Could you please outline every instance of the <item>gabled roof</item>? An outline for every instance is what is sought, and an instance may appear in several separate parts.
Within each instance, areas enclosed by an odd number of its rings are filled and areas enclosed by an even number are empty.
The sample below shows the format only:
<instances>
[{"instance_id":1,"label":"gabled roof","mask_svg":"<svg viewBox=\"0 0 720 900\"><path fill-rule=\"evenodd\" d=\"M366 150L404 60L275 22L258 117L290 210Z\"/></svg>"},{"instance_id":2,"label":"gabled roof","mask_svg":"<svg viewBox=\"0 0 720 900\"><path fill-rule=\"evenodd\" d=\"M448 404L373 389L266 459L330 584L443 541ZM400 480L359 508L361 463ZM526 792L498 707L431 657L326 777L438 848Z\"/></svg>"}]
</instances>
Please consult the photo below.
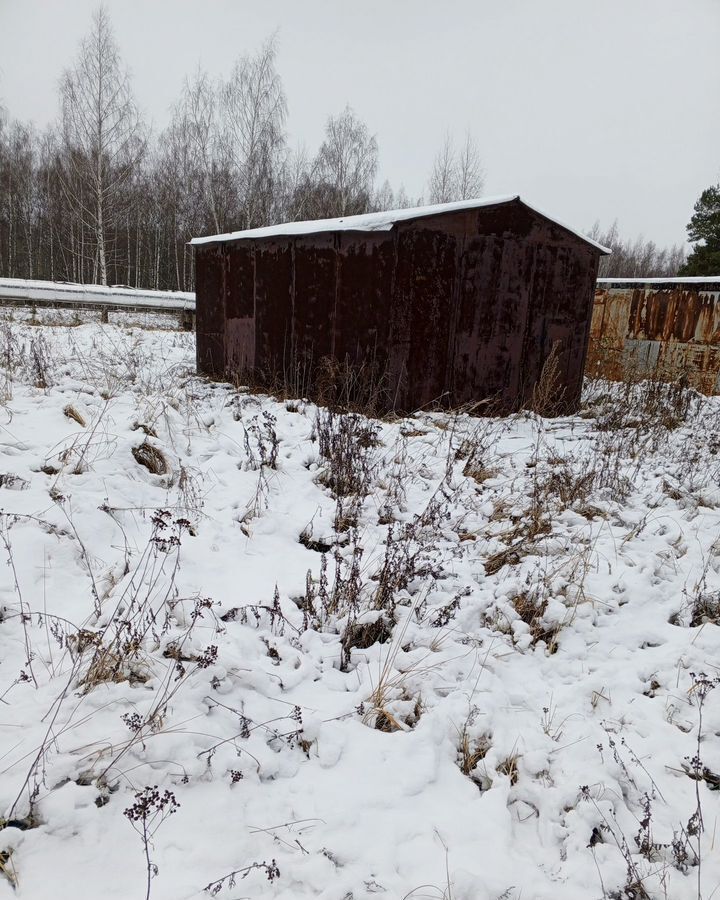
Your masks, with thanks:
<instances>
[{"instance_id":1,"label":"gabled roof","mask_svg":"<svg viewBox=\"0 0 720 900\"><path fill-rule=\"evenodd\" d=\"M527 203L517 194L476 199L472 199L448 203L335 218L283 223L276 225L223 234L194 238L189 242L196 246L209 243L218 243L237 240L270 238L284 236L295 236L340 231L358 231L362 232L389 231L399 222L423 218L435 215L502 205L518 201L527 208L549 220L597 249L603 254L610 254L609 249Z\"/></svg>"}]
</instances>

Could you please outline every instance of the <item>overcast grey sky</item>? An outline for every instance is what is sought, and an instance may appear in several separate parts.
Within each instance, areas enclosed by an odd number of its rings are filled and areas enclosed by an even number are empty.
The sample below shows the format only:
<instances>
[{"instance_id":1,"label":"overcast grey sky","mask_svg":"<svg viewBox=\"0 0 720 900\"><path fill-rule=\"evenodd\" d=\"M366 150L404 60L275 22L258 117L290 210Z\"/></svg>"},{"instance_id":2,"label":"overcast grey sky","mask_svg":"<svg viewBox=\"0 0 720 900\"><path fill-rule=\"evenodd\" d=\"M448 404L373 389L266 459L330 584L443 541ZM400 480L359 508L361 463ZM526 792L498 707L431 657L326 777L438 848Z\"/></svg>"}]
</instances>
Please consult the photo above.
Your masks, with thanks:
<instances>
[{"instance_id":1,"label":"overcast grey sky","mask_svg":"<svg viewBox=\"0 0 720 900\"><path fill-rule=\"evenodd\" d=\"M486 194L516 193L578 229L618 218L622 232L668 243L685 240L685 226L699 191L720 178L720 0L360 0L106 0L119 45L132 74L137 99L157 130L165 125L185 75L199 64L215 75L228 73L236 55L253 50L275 29L279 29L279 66L288 98L290 139L317 148L326 116L350 103L379 139L381 175L416 196L423 191L432 159L447 129L461 136L468 127L478 139L487 172ZM58 79L88 28L96 0L0 0L0 101L12 116L45 124L55 117Z\"/></svg>"}]
</instances>

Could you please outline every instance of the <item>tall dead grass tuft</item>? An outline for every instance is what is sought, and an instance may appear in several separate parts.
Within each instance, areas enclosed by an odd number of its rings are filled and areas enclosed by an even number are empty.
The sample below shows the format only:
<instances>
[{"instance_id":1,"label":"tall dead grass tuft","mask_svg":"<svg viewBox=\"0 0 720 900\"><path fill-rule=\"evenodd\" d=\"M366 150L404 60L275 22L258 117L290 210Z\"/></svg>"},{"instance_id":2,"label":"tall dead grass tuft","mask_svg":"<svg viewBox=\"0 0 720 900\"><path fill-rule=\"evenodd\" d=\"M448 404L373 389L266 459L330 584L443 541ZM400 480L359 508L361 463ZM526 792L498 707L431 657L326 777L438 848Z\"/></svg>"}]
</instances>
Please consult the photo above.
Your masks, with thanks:
<instances>
[{"instance_id":1,"label":"tall dead grass tuft","mask_svg":"<svg viewBox=\"0 0 720 900\"><path fill-rule=\"evenodd\" d=\"M78 423L81 427L85 428L87 424L81 413L71 404L69 404L64 407L63 412L66 417L71 419Z\"/></svg>"},{"instance_id":2,"label":"tall dead grass tuft","mask_svg":"<svg viewBox=\"0 0 720 900\"><path fill-rule=\"evenodd\" d=\"M369 493L374 469L370 451L378 445L378 426L358 415L338 413L331 410L318 410L314 425L320 456L326 464L318 480L328 488L336 498L354 495L364 497Z\"/></svg>"},{"instance_id":3,"label":"tall dead grass tuft","mask_svg":"<svg viewBox=\"0 0 720 900\"><path fill-rule=\"evenodd\" d=\"M562 386L562 375L560 362L561 352L561 341L554 341L549 354L545 360L538 379L532 390L531 396L526 408L538 415L546 417L556 415L561 409L565 394L565 390Z\"/></svg>"},{"instance_id":4,"label":"tall dead grass tuft","mask_svg":"<svg viewBox=\"0 0 720 900\"><path fill-rule=\"evenodd\" d=\"M392 399L389 394L387 375L379 360L369 359L358 364L352 363L347 357L341 361L331 357L324 357L320 360L315 377L315 385L314 394L319 405L339 411L350 411L369 416L374 416L390 408Z\"/></svg>"}]
</instances>

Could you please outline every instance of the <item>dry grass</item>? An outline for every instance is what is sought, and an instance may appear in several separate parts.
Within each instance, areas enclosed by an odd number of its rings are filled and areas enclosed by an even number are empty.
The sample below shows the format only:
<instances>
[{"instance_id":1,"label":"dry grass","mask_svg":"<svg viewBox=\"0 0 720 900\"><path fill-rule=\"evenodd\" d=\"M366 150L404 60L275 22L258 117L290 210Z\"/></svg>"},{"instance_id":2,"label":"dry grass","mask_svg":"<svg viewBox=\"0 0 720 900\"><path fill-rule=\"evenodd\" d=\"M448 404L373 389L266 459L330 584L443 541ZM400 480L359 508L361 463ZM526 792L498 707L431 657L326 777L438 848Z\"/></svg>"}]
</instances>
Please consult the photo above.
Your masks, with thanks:
<instances>
[{"instance_id":1,"label":"dry grass","mask_svg":"<svg viewBox=\"0 0 720 900\"><path fill-rule=\"evenodd\" d=\"M382 662L377 682L368 698L369 707L363 715L363 722L381 731L409 730L412 725L400 720L389 708L390 702L400 695L407 699L413 697L413 692L408 689L407 680L410 676L434 667L423 667L419 661L402 671L397 670L397 657L403 646L406 634L413 615L419 604L417 601L408 612L403 623L397 627L388 651ZM414 704L414 710L411 718L414 725L421 711L421 705L418 697Z\"/></svg>"},{"instance_id":2,"label":"dry grass","mask_svg":"<svg viewBox=\"0 0 720 900\"><path fill-rule=\"evenodd\" d=\"M359 412L367 416L374 416L392 407L392 399L389 394L386 374L377 361L369 360L355 365L345 358L342 362L330 357L324 357L320 361L315 377L314 393L318 403L332 409Z\"/></svg>"},{"instance_id":3,"label":"dry grass","mask_svg":"<svg viewBox=\"0 0 720 900\"><path fill-rule=\"evenodd\" d=\"M378 426L357 415L336 413L331 410L318 410L315 421L315 433L317 437L319 453L326 465L318 480L331 490L335 497L364 496L369 492L373 471L369 451L378 444Z\"/></svg>"},{"instance_id":4,"label":"dry grass","mask_svg":"<svg viewBox=\"0 0 720 900\"><path fill-rule=\"evenodd\" d=\"M582 415L596 419L596 427L601 431L613 431L624 430L632 433L635 439L661 429L671 431L690 421L695 417L703 396L689 387L686 377L670 381L629 372L622 382L589 382Z\"/></svg>"},{"instance_id":5,"label":"dry grass","mask_svg":"<svg viewBox=\"0 0 720 900\"><path fill-rule=\"evenodd\" d=\"M460 768L464 775L473 778L473 773L476 767L486 756L491 747L490 737L487 735L482 735L478 738L472 739L468 733L466 726L461 733L458 751L458 759Z\"/></svg>"},{"instance_id":6,"label":"dry grass","mask_svg":"<svg viewBox=\"0 0 720 900\"><path fill-rule=\"evenodd\" d=\"M305 398L336 412L352 412L371 417L385 413L393 409L394 399L388 388L387 374L380 360L367 359L357 364L346 357L342 360L327 356L316 360L308 351L288 362L283 373L255 369L224 373L227 380L238 388L248 390L253 393L268 393L287 405L288 411L297 411Z\"/></svg>"},{"instance_id":7,"label":"dry grass","mask_svg":"<svg viewBox=\"0 0 720 900\"><path fill-rule=\"evenodd\" d=\"M14 890L18 884L17 874L12 861L13 849L8 849L6 850L0 850L0 873L9 883Z\"/></svg>"},{"instance_id":8,"label":"dry grass","mask_svg":"<svg viewBox=\"0 0 720 900\"><path fill-rule=\"evenodd\" d=\"M498 773L505 775L509 778L511 785L515 785L517 783L519 775L518 762L520 758L520 753L513 751L510 755L500 762L497 768Z\"/></svg>"},{"instance_id":9,"label":"dry grass","mask_svg":"<svg viewBox=\"0 0 720 900\"><path fill-rule=\"evenodd\" d=\"M344 654L348 659L352 649L367 649L378 643L385 643L392 638L392 625L386 621L383 616L379 616L375 621L367 623L348 623L342 637L341 642Z\"/></svg>"},{"instance_id":10,"label":"dry grass","mask_svg":"<svg viewBox=\"0 0 720 900\"><path fill-rule=\"evenodd\" d=\"M87 425L86 421L80 412L73 405L69 404L64 407L63 412L65 416L75 421L83 428Z\"/></svg>"},{"instance_id":11,"label":"dry grass","mask_svg":"<svg viewBox=\"0 0 720 900\"><path fill-rule=\"evenodd\" d=\"M548 496L557 498L562 511L578 503L586 502L594 488L597 475L596 470L579 465L579 461L568 458L559 460L549 471L543 488Z\"/></svg>"},{"instance_id":12,"label":"dry grass","mask_svg":"<svg viewBox=\"0 0 720 900\"><path fill-rule=\"evenodd\" d=\"M131 679L129 670L126 666L127 659L111 648L101 647L94 655L87 669L77 682L86 694L101 684L112 683L120 683L131 680L135 682L147 680L142 677L136 677Z\"/></svg>"},{"instance_id":13,"label":"dry grass","mask_svg":"<svg viewBox=\"0 0 720 900\"><path fill-rule=\"evenodd\" d=\"M495 467L489 466L479 459L474 457L469 459L463 469L463 475L467 477L471 478L479 484L483 483L496 475L498 471Z\"/></svg>"},{"instance_id":14,"label":"dry grass","mask_svg":"<svg viewBox=\"0 0 720 900\"><path fill-rule=\"evenodd\" d=\"M512 605L522 621L529 626L532 646L543 640L547 644L548 650L552 655L557 649L557 639L560 628L556 625L549 625L542 621L549 601L529 592L525 592L518 595L511 600Z\"/></svg>"},{"instance_id":15,"label":"dry grass","mask_svg":"<svg viewBox=\"0 0 720 900\"><path fill-rule=\"evenodd\" d=\"M555 341L552 346L550 352L543 365L539 378L532 391L530 400L526 407L531 411L542 416L552 416L557 414L561 409L564 397L564 389L562 385L562 374L560 366L560 341Z\"/></svg>"},{"instance_id":16,"label":"dry grass","mask_svg":"<svg viewBox=\"0 0 720 900\"><path fill-rule=\"evenodd\" d=\"M164 475L169 473L170 467L166 457L162 451L146 441L136 447L132 448L132 453L137 463L145 468L154 475Z\"/></svg>"},{"instance_id":17,"label":"dry grass","mask_svg":"<svg viewBox=\"0 0 720 900\"><path fill-rule=\"evenodd\" d=\"M670 624L678 626L699 627L709 624L720 625L720 592L709 592L699 588L694 596L688 598L682 609L670 617Z\"/></svg>"},{"instance_id":18,"label":"dry grass","mask_svg":"<svg viewBox=\"0 0 720 900\"><path fill-rule=\"evenodd\" d=\"M692 605L691 612L690 627L696 627L707 623L720 624L720 592L713 593L704 593L696 597Z\"/></svg>"}]
</instances>

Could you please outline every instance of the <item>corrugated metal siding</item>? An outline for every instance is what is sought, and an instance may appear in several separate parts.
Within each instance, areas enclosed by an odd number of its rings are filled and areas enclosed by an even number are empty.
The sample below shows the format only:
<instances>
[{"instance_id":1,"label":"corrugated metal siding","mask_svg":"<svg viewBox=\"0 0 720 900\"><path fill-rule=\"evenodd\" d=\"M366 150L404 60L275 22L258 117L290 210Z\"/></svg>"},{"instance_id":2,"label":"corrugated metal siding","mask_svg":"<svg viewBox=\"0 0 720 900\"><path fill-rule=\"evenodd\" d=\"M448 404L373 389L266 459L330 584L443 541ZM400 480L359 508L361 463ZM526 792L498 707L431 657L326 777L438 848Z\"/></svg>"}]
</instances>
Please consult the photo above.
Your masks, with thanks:
<instances>
[{"instance_id":1,"label":"corrugated metal siding","mask_svg":"<svg viewBox=\"0 0 720 900\"><path fill-rule=\"evenodd\" d=\"M653 375L670 381L684 376L691 385L707 394L720 393L720 289L711 284L619 285L604 284L596 290L587 369L589 375L618 380L632 376Z\"/></svg>"},{"instance_id":2,"label":"corrugated metal siding","mask_svg":"<svg viewBox=\"0 0 720 900\"><path fill-rule=\"evenodd\" d=\"M398 223L391 232L340 232L196 246L198 278L197 305L207 311L198 317L198 371L217 376L218 335L222 335L222 370L230 374L293 388L312 397L325 357L331 357L376 379L382 374L385 386L384 407L407 411L438 402L451 406L490 398L502 410L517 408L529 395L555 342L560 344L561 391L567 408L579 399L599 251L518 203Z\"/></svg>"},{"instance_id":3,"label":"corrugated metal siding","mask_svg":"<svg viewBox=\"0 0 720 900\"><path fill-rule=\"evenodd\" d=\"M393 341L396 360L402 363L402 377L398 397L400 408L406 409L438 402L448 402L449 385L447 379L448 360L451 351L453 313L456 302L455 284L458 268L456 258L458 240L455 235L446 231L432 230L411 225L399 228L397 246L398 258L393 305L398 316Z\"/></svg>"},{"instance_id":4,"label":"corrugated metal siding","mask_svg":"<svg viewBox=\"0 0 720 900\"><path fill-rule=\"evenodd\" d=\"M255 335L254 258L251 245L237 244L228 246L225 263L225 313L224 366L228 371L238 373L251 370L255 367Z\"/></svg>"},{"instance_id":5,"label":"corrugated metal siding","mask_svg":"<svg viewBox=\"0 0 720 900\"><path fill-rule=\"evenodd\" d=\"M330 302L318 295L316 315L320 315L332 305L332 315L327 317L331 325L331 357L340 360L347 360L351 366L358 367L364 364L369 368L365 375L386 371L388 342L390 323L390 308L388 293L395 257L392 240L385 234L363 235L363 240L357 240L350 234L343 233L336 236L336 284L329 294Z\"/></svg>"},{"instance_id":6,"label":"corrugated metal siding","mask_svg":"<svg viewBox=\"0 0 720 900\"><path fill-rule=\"evenodd\" d=\"M491 398L504 405L519 397L522 389L522 368L531 361L522 357L528 324L533 247L515 239L491 236L479 240L469 239L465 254L461 307L456 344L455 369L455 393L461 402ZM541 348L531 348L529 354L541 352Z\"/></svg>"},{"instance_id":7,"label":"corrugated metal siding","mask_svg":"<svg viewBox=\"0 0 720 900\"><path fill-rule=\"evenodd\" d=\"M226 370L225 357L225 335L226 331L225 314L225 254L220 246L210 246L202 253L202 263L196 271L196 339L197 371L215 378L222 376ZM203 298L197 303L197 297Z\"/></svg>"},{"instance_id":8,"label":"corrugated metal siding","mask_svg":"<svg viewBox=\"0 0 720 900\"><path fill-rule=\"evenodd\" d=\"M554 247L549 244L537 247L533 263L531 300L532 304L530 316L532 326L529 332L532 345L526 340L524 356L526 363L524 374L525 384L534 384L541 374L539 368L554 344L560 349L559 367L565 378L568 404L573 407L579 402L590 328L593 292L598 257L591 251L579 252L573 247ZM531 346L541 347L543 352L531 352Z\"/></svg>"},{"instance_id":9,"label":"corrugated metal siding","mask_svg":"<svg viewBox=\"0 0 720 900\"><path fill-rule=\"evenodd\" d=\"M295 338L302 373L311 372L318 360L333 355L336 336L337 297L336 291L338 256L336 249L336 237L332 234L324 234L305 241L304 252L295 254Z\"/></svg>"}]
</instances>

